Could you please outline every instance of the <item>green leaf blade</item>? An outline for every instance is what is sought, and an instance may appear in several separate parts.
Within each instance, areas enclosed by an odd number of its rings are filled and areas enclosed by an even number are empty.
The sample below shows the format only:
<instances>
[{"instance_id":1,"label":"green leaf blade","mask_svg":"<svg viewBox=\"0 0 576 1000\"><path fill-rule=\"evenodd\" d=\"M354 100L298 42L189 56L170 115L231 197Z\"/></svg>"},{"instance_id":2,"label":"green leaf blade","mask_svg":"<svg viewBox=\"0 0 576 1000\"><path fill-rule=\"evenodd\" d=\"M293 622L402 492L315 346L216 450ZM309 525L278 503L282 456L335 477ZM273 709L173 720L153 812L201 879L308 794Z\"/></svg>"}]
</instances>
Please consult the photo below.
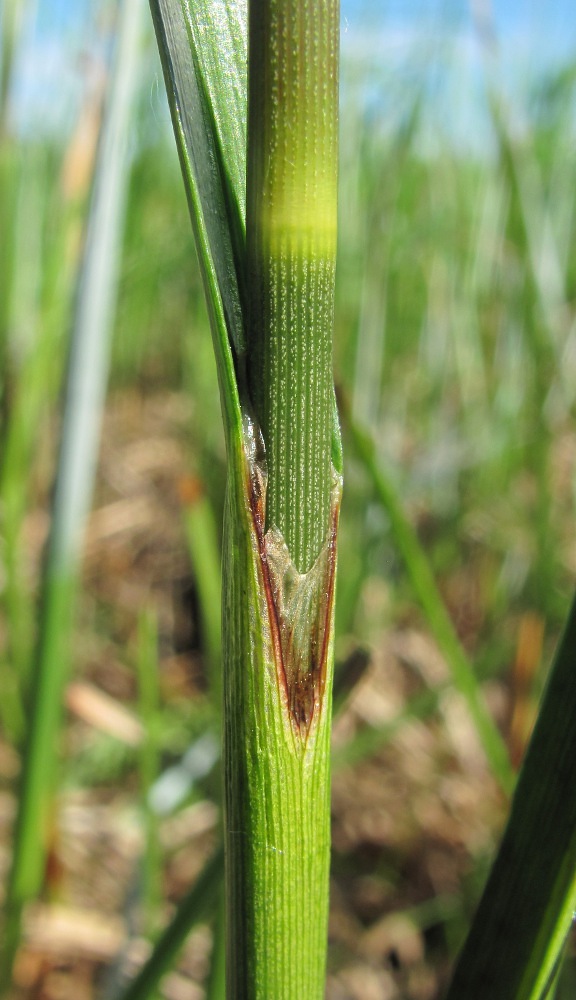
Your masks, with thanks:
<instances>
[{"instance_id":1,"label":"green leaf blade","mask_svg":"<svg viewBox=\"0 0 576 1000\"><path fill-rule=\"evenodd\" d=\"M574 651L576 647L576 599L548 681L535 728L520 775L507 828L478 910L455 972L446 1000L480 1000L488 996L494 1000L544 1000L571 926L576 905L576 796L573 791L576 768L576 687L574 683Z\"/></svg>"},{"instance_id":2,"label":"green leaf blade","mask_svg":"<svg viewBox=\"0 0 576 1000\"><path fill-rule=\"evenodd\" d=\"M151 9L162 61L171 112L203 277L211 322L220 384L226 434L240 440L242 425L237 374L241 367L239 360L244 353L245 337L241 290L243 263L243 238L245 193L246 63L246 8L243 2L233 5L217 0L202 2L151 0Z\"/></svg>"}]
</instances>

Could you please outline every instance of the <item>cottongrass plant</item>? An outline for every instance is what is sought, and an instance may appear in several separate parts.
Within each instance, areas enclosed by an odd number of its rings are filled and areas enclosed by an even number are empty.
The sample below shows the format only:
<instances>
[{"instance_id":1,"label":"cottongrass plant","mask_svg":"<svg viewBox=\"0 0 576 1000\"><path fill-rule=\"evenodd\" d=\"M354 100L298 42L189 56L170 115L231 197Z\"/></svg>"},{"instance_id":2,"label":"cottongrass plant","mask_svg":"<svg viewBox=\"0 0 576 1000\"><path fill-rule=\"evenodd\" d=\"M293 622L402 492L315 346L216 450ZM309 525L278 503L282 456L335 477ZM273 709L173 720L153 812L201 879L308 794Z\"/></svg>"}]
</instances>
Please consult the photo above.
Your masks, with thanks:
<instances>
[{"instance_id":1,"label":"cottongrass plant","mask_svg":"<svg viewBox=\"0 0 576 1000\"><path fill-rule=\"evenodd\" d=\"M203 269L218 364L228 455L228 488L225 526L223 614L228 996L319 998L323 992L328 866L328 750L335 551L341 468L339 437L333 414L329 333L332 318L335 235L337 10L334 3L253 1L246 21L242 4L153 0L152 7L184 176ZM540 717L514 798L509 826L449 994L450 1000L488 996L511 1000L543 1000L551 991L574 907L574 797L564 795L567 775L573 772L574 699L567 680L572 616L551 674ZM494 772L506 793L513 789L513 772L435 587L428 564L364 433L355 429L355 446L387 511L414 584L451 666ZM247 101L244 69L248 58Z\"/></svg>"},{"instance_id":2,"label":"cottongrass plant","mask_svg":"<svg viewBox=\"0 0 576 1000\"><path fill-rule=\"evenodd\" d=\"M329 753L336 540L341 484L341 459L332 380L332 342L336 237L338 63L339 6L334 0L251 3L248 14L243 3L186 3L152 0L152 9L211 315L220 382L228 458L228 480L224 534L223 626L225 835L227 915L228 997L316 998L323 995L327 932L329 852Z\"/></svg>"}]
</instances>

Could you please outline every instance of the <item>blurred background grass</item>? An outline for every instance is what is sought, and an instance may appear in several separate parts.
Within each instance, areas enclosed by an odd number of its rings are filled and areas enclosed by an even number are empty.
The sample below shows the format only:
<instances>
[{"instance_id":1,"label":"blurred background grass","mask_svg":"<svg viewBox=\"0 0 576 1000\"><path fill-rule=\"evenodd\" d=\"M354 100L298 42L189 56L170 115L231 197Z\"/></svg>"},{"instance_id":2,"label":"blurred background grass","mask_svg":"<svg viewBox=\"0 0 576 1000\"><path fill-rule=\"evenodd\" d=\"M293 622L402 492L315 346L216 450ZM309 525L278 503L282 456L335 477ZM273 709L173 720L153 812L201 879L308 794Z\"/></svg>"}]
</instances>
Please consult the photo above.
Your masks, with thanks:
<instances>
[{"instance_id":1,"label":"blurred background grass","mask_svg":"<svg viewBox=\"0 0 576 1000\"><path fill-rule=\"evenodd\" d=\"M388 5L343 4L341 199L335 374L344 422L346 473L338 583L333 803L333 868L328 995L332 998L431 1000L440 996L477 900L507 809L453 677L454 665L429 601L419 592L396 511L401 510L420 558L426 560L460 643L517 766L521 760L550 658L570 602L576 569L575 500L576 278L574 177L576 41L561 0L520 14L512 3ZM215 367L188 214L152 35L145 9L127 153L116 168L128 185L124 211L117 223L122 245L111 279L117 302L108 319L111 362L93 499L84 532L74 627L64 643L71 670L62 695L66 709L53 749L58 762L40 905L27 908L12 992L20 998L110 997L143 960L146 935L157 933L219 840L219 537L226 473ZM116 4L51 4L2 0L0 103L0 886L7 884L42 591L42 555L50 523L68 351L86 266L87 221L118 23ZM218 973L209 967L219 917L214 909L193 931L177 968L162 984L165 998L218 996ZM567 962L558 1000L576 995L574 959Z\"/></svg>"}]
</instances>

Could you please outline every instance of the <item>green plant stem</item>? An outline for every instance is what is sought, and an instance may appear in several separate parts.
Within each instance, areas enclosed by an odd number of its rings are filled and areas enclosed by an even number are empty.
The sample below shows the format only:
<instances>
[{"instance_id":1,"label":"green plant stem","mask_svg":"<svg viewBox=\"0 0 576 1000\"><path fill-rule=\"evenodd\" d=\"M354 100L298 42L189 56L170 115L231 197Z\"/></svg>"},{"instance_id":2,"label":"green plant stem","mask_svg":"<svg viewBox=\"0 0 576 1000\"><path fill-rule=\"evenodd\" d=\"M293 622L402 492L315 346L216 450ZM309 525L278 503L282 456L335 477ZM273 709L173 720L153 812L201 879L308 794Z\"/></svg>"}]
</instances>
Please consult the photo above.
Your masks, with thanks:
<instances>
[{"instance_id":1,"label":"green plant stem","mask_svg":"<svg viewBox=\"0 0 576 1000\"><path fill-rule=\"evenodd\" d=\"M246 229L250 252L244 251L243 204L246 39L243 4L225 0L152 0L152 8L212 322L228 451L228 478L223 548L224 755L227 922L227 997L232 1000L320 1000L324 993L327 934L330 815L329 767L336 531L340 497L339 431L334 419L330 337L333 317L336 152L333 115L336 109L337 3L254 3L251 14L249 71L253 112L258 105L253 83L268 65L275 87L266 79L263 122L252 121ZM284 152L274 165L272 188L261 158L277 156L280 146ZM303 94L328 101L317 113L304 101ZM293 469L283 465L282 447L290 450ZM334 161L319 168L315 156L322 153ZM306 212L298 213L298 192L304 196ZM320 139L325 117L330 140ZM292 129L294 149L282 131Z\"/></svg>"},{"instance_id":2,"label":"green plant stem","mask_svg":"<svg viewBox=\"0 0 576 1000\"><path fill-rule=\"evenodd\" d=\"M329 752L333 614L334 552L339 496L332 469L333 389L331 366L336 225L336 158L338 4L322 0L313 5L305 0L264 3L257 0L249 6L247 216L248 332L248 381L259 427L245 433L243 454L231 456L225 527L224 640L225 658L225 756L228 947L227 995L231 998L318 1000L324 993L329 871Z\"/></svg>"},{"instance_id":3,"label":"green plant stem","mask_svg":"<svg viewBox=\"0 0 576 1000\"><path fill-rule=\"evenodd\" d=\"M266 527L275 526L282 533L298 571L307 572L318 555L328 532L332 480L330 446L332 431L332 350L334 278L336 250L338 59L339 0L253 0L249 5L248 130L247 165L247 269L249 277L248 370L251 396L266 445L268 480Z\"/></svg>"},{"instance_id":4,"label":"green plant stem","mask_svg":"<svg viewBox=\"0 0 576 1000\"><path fill-rule=\"evenodd\" d=\"M576 598L545 689L537 721L519 777L505 834L447 996L447 1000L511 1000L542 1000L549 990L576 910L576 796L573 791L576 771L576 688L574 681L574 651L576 647Z\"/></svg>"},{"instance_id":5,"label":"green plant stem","mask_svg":"<svg viewBox=\"0 0 576 1000\"><path fill-rule=\"evenodd\" d=\"M229 484L225 522L224 631L225 671L224 760L225 765L228 944L227 996L232 1000L276 997L280 1000L317 1000L323 996L327 937L329 852L330 838L329 820L330 700L333 659L333 599L324 609L305 607L303 620L294 625L323 650L321 664L314 670L308 655L301 689L283 649L283 627L270 595L271 585L265 574L274 552L264 543L259 529L252 530L246 511L247 488L233 472ZM333 592L333 574L318 577L322 586ZM305 699L299 710L299 693Z\"/></svg>"}]
</instances>

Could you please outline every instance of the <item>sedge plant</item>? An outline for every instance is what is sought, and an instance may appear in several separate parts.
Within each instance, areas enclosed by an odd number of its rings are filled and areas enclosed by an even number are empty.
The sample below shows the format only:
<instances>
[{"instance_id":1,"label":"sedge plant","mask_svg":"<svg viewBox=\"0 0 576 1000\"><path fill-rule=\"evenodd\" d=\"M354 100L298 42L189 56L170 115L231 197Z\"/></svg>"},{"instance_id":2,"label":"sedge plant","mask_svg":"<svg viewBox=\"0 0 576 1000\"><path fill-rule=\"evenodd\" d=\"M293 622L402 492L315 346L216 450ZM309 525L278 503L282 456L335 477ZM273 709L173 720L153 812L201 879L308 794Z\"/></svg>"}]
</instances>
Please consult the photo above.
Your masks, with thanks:
<instances>
[{"instance_id":1,"label":"sedge plant","mask_svg":"<svg viewBox=\"0 0 576 1000\"><path fill-rule=\"evenodd\" d=\"M338 63L338 0L254 0L249 5L213 0L152 0L151 5L203 274L217 359L228 456L228 479L224 530L223 605L225 843L227 934L227 996L309 1000L323 996L327 931L329 852L329 753L336 540L341 487L341 457L332 378L332 340L336 236Z\"/></svg>"},{"instance_id":2,"label":"sedge plant","mask_svg":"<svg viewBox=\"0 0 576 1000\"><path fill-rule=\"evenodd\" d=\"M310 670L319 644L330 650L329 607L340 460L332 413L328 331L333 260L332 157L323 129L336 75L327 56L325 77L313 75L319 40L290 33L295 5L254 4L250 20L244 3L158 0L153 4L181 156L204 272L218 357L229 458L225 598L228 927L228 994L308 997L321 994L327 885L327 724L331 662L319 661L324 674ZM506 792L514 782L504 745L481 700L482 663L476 647L477 677L468 666L416 531L406 516L406 499L382 463L379 442L361 424L377 418L385 369L387 411L394 412L394 395L406 397L411 421L426 423L403 378L391 379L390 370L419 368L409 344L424 330L418 356L436 390L430 412L439 416L447 362L413 263L423 259L427 286L437 294L439 261L479 318L485 307L516 314L517 268L536 270L525 282L527 318L551 328L569 307L552 311L537 276L538 225L512 226L505 218L509 200L515 215L538 210L537 202L513 175L519 164L503 149L504 175L484 163L486 202L497 218L469 282L451 253L442 261L443 237L435 216L416 209L429 184L442 194L439 216L449 215L452 186L445 183L445 163L394 154L394 173L403 202L396 213L387 212L386 233L392 249L371 254L372 241L380 232L377 195L369 189L370 165L348 134L347 151L363 165L356 197L343 199L358 232L344 241L353 296L364 278L375 287L365 296L366 318L376 324L356 350L355 417L348 421L350 448L362 466L373 501L383 509L414 592L468 707L495 777ZM532 1000L553 996L562 949L576 902L576 820L573 794L575 711L572 654L576 635L572 611L514 799L508 830L449 992L450 1000L485 996ZM535 434L550 367L543 333L530 325L525 345L503 334L499 352L519 350L522 386L530 357L538 372L531 390L513 399L505 354L497 353L492 377L495 400L482 396L480 409L465 393L482 380L481 356L469 368L457 358L469 452L503 441L506 481L521 458L518 442ZM4 937L12 953L18 942L20 909L39 891L54 786L52 772L65 656L43 675L56 683L35 708L48 708L50 738L30 738L21 814L19 839L35 849L17 848ZM220 898L221 854L218 850L123 998L152 997L193 924L218 908L209 997L223 997ZM28 373L0 401L5 420L0 484L4 534L12 526L4 555L9 582L24 498L21 490L12 508L13 482L24 480L45 380L31 393ZM41 225L6 128L6 95L21 0L10 0L1 7L0 156L2 231ZM206 511L200 503L187 511L188 540L197 572L206 644L217 687L221 646L213 614L221 598ZM16 743L22 722L8 699L9 668L27 694L15 641L26 650L32 629L23 628L10 594L24 591L16 576L3 598L11 633L0 671L2 724ZM140 710L153 742L141 750L142 785L149 786L158 768L155 734L156 655L153 624L142 617ZM336 764L369 754L406 721L434 712L445 685L411 698L402 713L379 730L363 729L340 751ZM6 349L20 263L10 258L8 237L0 249L0 353ZM572 214L558 189L572 190L564 159L549 183L569 246ZM554 406L573 402L572 368L559 354L555 360ZM382 200L390 199L379 130L373 129L372 173ZM381 275L382 259L397 262L407 213L412 241L408 269ZM35 345L27 370L45 374L55 335L43 322L42 350ZM156 816L148 809L147 881L156 896ZM462 205L470 206L478 183L475 167L461 162L457 177ZM514 247L514 228L520 251L509 283L505 255L496 280L490 278L499 243ZM470 495L501 492L484 455ZM454 355L470 347L471 320L465 308L466 322L454 323ZM312 75L291 87L277 63L302 64ZM318 352L301 362L303 314ZM304 16L324 26L325 5L315 3ZM305 95L310 132L303 130L297 110ZM360 195L369 203L374 233L365 225ZM546 529L549 503L543 491L538 516ZM380 324L386 309L390 335L384 352ZM548 490L545 464L538 460L538 485ZM318 628L310 643L307 628L319 607ZM316 154L326 172L307 175ZM479 412L494 419L483 437ZM56 647L68 649L62 622ZM364 494L357 507L364 518L368 504ZM18 172L23 195L12 197ZM47 293L54 299L55 282L46 278ZM507 532L508 555L513 555L514 538ZM307 819L314 809L315 836ZM538 588L549 574L537 572Z\"/></svg>"},{"instance_id":3,"label":"sedge plant","mask_svg":"<svg viewBox=\"0 0 576 1000\"><path fill-rule=\"evenodd\" d=\"M252 0L247 15L243 4L213 0L152 0L152 8L205 285L217 357L228 457L223 599L225 838L227 917L227 995L232 997L316 998L323 994L327 910L330 698L336 538L341 479L339 434L334 416L331 362L336 195L337 5L329 0ZM555 666L515 797L507 833L449 993L450 1000L491 995L506 1000L542 1000L552 991L574 904L574 801L561 793L572 770L573 701L568 680L573 634L572 614ZM512 788L512 770L436 596L426 607L441 636L494 770L506 792ZM436 593L396 506L392 505L395 527L420 592ZM367 464L375 470L372 455L359 434L355 443ZM391 510L384 480L374 474L378 492ZM546 848L539 843L538 830L547 822Z\"/></svg>"}]
</instances>

